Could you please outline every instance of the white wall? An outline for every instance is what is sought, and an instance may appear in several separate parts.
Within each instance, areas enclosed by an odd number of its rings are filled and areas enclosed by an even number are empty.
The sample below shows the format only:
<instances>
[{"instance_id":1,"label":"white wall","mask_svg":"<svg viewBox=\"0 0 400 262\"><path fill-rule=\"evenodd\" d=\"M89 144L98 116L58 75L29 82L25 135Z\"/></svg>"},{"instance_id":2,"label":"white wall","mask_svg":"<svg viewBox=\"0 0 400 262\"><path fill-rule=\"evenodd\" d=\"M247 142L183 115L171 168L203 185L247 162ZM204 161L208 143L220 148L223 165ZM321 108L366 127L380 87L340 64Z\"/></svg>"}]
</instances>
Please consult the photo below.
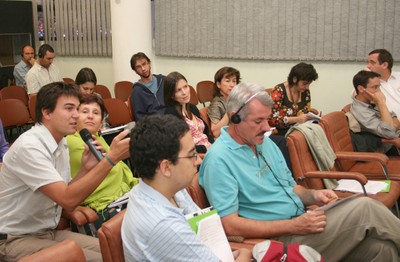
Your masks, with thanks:
<instances>
[{"instance_id":1,"label":"white wall","mask_svg":"<svg viewBox=\"0 0 400 262\"><path fill-rule=\"evenodd\" d=\"M113 95L113 86L114 82L113 69L112 58L108 57L70 57L56 56L54 63L59 67L60 71L62 77L68 77L74 79L81 68L86 67L92 68L95 73L97 78L98 84L102 84L108 86Z\"/></svg>"},{"instance_id":2,"label":"white wall","mask_svg":"<svg viewBox=\"0 0 400 262\"><path fill-rule=\"evenodd\" d=\"M298 61L280 62L256 61L228 60L190 59L154 56L152 60L153 70L154 73L161 73L165 75L173 71L179 71L186 77L191 85L195 86L198 81L205 80L212 80L216 71L223 66L231 66L240 70L242 77L242 81L254 82L262 85L266 87L272 87L286 79L291 67ZM339 110L345 105L351 102L350 96L353 89L352 84L352 78L358 71L365 67L365 63L350 63L338 62L334 63L318 62L312 62L319 75L319 79L311 85L312 103L313 107L325 113ZM110 88L112 95L114 80L112 58L64 57L56 57L56 63L60 68L61 73L63 77L70 77L74 79L80 68L85 67L91 67L95 72L97 76L99 84L103 84ZM132 71L132 80L136 81L139 77ZM130 68L129 63L125 66ZM394 69L399 68L395 65Z\"/></svg>"}]
</instances>

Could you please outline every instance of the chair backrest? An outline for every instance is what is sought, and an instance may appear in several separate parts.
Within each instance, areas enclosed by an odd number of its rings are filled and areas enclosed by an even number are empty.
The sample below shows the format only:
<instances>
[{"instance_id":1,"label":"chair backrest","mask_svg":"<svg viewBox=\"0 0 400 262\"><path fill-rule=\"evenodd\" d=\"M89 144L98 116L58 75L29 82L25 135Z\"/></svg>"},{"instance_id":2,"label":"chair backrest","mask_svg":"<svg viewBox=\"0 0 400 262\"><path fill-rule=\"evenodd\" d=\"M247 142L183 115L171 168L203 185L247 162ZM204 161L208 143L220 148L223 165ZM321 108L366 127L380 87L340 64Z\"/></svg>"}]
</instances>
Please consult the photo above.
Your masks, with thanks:
<instances>
[{"instance_id":1,"label":"chair backrest","mask_svg":"<svg viewBox=\"0 0 400 262\"><path fill-rule=\"evenodd\" d=\"M103 259L104 262L125 262L124 256L122 240L121 234L121 230L124 214L125 216L126 209L125 209L104 223L102 225L98 232L100 247Z\"/></svg>"},{"instance_id":2,"label":"chair backrest","mask_svg":"<svg viewBox=\"0 0 400 262\"><path fill-rule=\"evenodd\" d=\"M102 85L95 85L94 90L94 92L100 94L103 99L105 99L112 98L111 94L109 90L106 86Z\"/></svg>"},{"instance_id":3,"label":"chair backrest","mask_svg":"<svg viewBox=\"0 0 400 262\"><path fill-rule=\"evenodd\" d=\"M203 209L210 206L204 190L203 189L199 184L198 177L198 172L193 179L192 183L190 186L186 188L193 201L202 209Z\"/></svg>"},{"instance_id":4,"label":"chair backrest","mask_svg":"<svg viewBox=\"0 0 400 262\"><path fill-rule=\"evenodd\" d=\"M354 150L351 139L350 131L347 119L344 112L340 111L332 112L321 117L320 124L323 129L334 152L354 152ZM349 170L355 163L355 161L349 160L338 160L337 162L339 170Z\"/></svg>"},{"instance_id":5,"label":"chair backrest","mask_svg":"<svg viewBox=\"0 0 400 262\"><path fill-rule=\"evenodd\" d=\"M0 91L2 99L2 100L9 99L17 99L23 102L26 107L28 107L28 96L27 92L23 87L17 86L9 86L2 88Z\"/></svg>"},{"instance_id":6,"label":"chair backrest","mask_svg":"<svg viewBox=\"0 0 400 262\"><path fill-rule=\"evenodd\" d=\"M29 95L29 99L28 106L30 115L33 121L37 120L35 118L35 109L37 98L37 93L33 93L35 94L31 94Z\"/></svg>"},{"instance_id":7,"label":"chair backrest","mask_svg":"<svg viewBox=\"0 0 400 262\"><path fill-rule=\"evenodd\" d=\"M211 125L211 121L208 115L208 107L204 107L199 110L200 114L200 116L204 121L208 127L210 131L210 132L212 136Z\"/></svg>"},{"instance_id":8,"label":"chair backrest","mask_svg":"<svg viewBox=\"0 0 400 262\"><path fill-rule=\"evenodd\" d=\"M266 88L265 90L271 97L272 92L274 88Z\"/></svg>"},{"instance_id":9,"label":"chair backrest","mask_svg":"<svg viewBox=\"0 0 400 262\"><path fill-rule=\"evenodd\" d=\"M350 111L351 105L352 104L348 104L346 105L342 108L342 112L346 113Z\"/></svg>"},{"instance_id":10,"label":"chair backrest","mask_svg":"<svg viewBox=\"0 0 400 262\"><path fill-rule=\"evenodd\" d=\"M108 112L108 118L109 124L113 127L123 125L128 123L132 121L128 108L124 101L121 100L116 98L107 98L109 99L104 99L104 104Z\"/></svg>"},{"instance_id":11,"label":"chair backrest","mask_svg":"<svg viewBox=\"0 0 400 262\"><path fill-rule=\"evenodd\" d=\"M190 102L191 104L196 105L199 103L198 97L195 89L190 85L189 84L190 92Z\"/></svg>"},{"instance_id":12,"label":"chair backrest","mask_svg":"<svg viewBox=\"0 0 400 262\"><path fill-rule=\"evenodd\" d=\"M202 102L204 106L206 102L211 102L214 96L214 91L213 82L208 80L204 80L206 81L201 81L197 83L196 88L198 99L201 104Z\"/></svg>"},{"instance_id":13,"label":"chair backrest","mask_svg":"<svg viewBox=\"0 0 400 262\"><path fill-rule=\"evenodd\" d=\"M127 101L133 89L133 83L129 81L120 81L115 83L114 88L115 98L118 98L125 102Z\"/></svg>"},{"instance_id":14,"label":"chair backrest","mask_svg":"<svg viewBox=\"0 0 400 262\"><path fill-rule=\"evenodd\" d=\"M72 78L64 77L63 80L65 83L75 83L75 82Z\"/></svg>"},{"instance_id":15,"label":"chair backrest","mask_svg":"<svg viewBox=\"0 0 400 262\"><path fill-rule=\"evenodd\" d=\"M129 113L132 120L132 121L136 121L135 120L133 113L133 108L132 104L131 99L128 98L127 103Z\"/></svg>"},{"instance_id":16,"label":"chair backrest","mask_svg":"<svg viewBox=\"0 0 400 262\"><path fill-rule=\"evenodd\" d=\"M291 163L293 176L297 183L307 188L318 189L325 189L322 179L302 179L307 172L314 171L318 171L318 168L315 162L311 152L304 136L300 131L295 130L286 137L287 141Z\"/></svg>"},{"instance_id":17,"label":"chair backrest","mask_svg":"<svg viewBox=\"0 0 400 262\"><path fill-rule=\"evenodd\" d=\"M2 121L4 129L5 128L17 126L21 126L28 123L30 119L30 116L27 108L25 104L21 101L17 99L7 99L3 100L0 100L0 117Z\"/></svg>"},{"instance_id":18,"label":"chair backrest","mask_svg":"<svg viewBox=\"0 0 400 262\"><path fill-rule=\"evenodd\" d=\"M54 245L41 250L29 256L23 258L18 261L21 262L37 262L48 261L69 262L85 262L86 260L85 256L82 249L79 244L72 240L67 239Z\"/></svg>"}]
</instances>

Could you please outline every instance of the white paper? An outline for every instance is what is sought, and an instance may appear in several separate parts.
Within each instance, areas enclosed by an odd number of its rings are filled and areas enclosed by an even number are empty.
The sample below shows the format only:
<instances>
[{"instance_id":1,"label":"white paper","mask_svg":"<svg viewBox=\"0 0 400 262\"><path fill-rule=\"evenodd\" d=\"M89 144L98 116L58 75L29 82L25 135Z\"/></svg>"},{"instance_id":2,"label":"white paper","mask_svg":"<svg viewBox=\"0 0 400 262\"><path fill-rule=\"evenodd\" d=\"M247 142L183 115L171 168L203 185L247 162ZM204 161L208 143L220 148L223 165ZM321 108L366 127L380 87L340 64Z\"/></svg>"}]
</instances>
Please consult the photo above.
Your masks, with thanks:
<instances>
[{"instance_id":1,"label":"white paper","mask_svg":"<svg viewBox=\"0 0 400 262\"><path fill-rule=\"evenodd\" d=\"M205 218L198 222L198 230L197 234L203 243L210 248L213 252L221 261L226 262L234 262L234 258L229 244L227 239L222 225L221 220L218 214L214 214Z\"/></svg>"},{"instance_id":2,"label":"white paper","mask_svg":"<svg viewBox=\"0 0 400 262\"><path fill-rule=\"evenodd\" d=\"M310 119L311 120L320 120L321 117L311 112L308 112L307 115Z\"/></svg>"},{"instance_id":3,"label":"white paper","mask_svg":"<svg viewBox=\"0 0 400 262\"><path fill-rule=\"evenodd\" d=\"M364 193L361 185L358 181L354 180L346 179L342 179L338 181L338 185L335 189L335 190L351 192L358 193ZM385 189L388 185L387 183L379 181L372 181L370 180L365 186L365 188L368 194L375 194Z\"/></svg>"},{"instance_id":4,"label":"white paper","mask_svg":"<svg viewBox=\"0 0 400 262\"><path fill-rule=\"evenodd\" d=\"M129 198L129 190L128 192L124 194L124 195L119 198L115 200L107 206L109 207L107 208L110 208L122 205L128 202Z\"/></svg>"},{"instance_id":5,"label":"white paper","mask_svg":"<svg viewBox=\"0 0 400 262\"><path fill-rule=\"evenodd\" d=\"M128 126L127 125L124 125L120 126L112 128L105 129L101 130L101 134L104 135L106 135L116 133L124 129L126 129L124 128Z\"/></svg>"},{"instance_id":6,"label":"white paper","mask_svg":"<svg viewBox=\"0 0 400 262\"><path fill-rule=\"evenodd\" d=\"M272 134L273 130L277 129L275 127L271 127L269 131L265 132L264 135L266 137L268 137Z\"/></svg>"}]
</instances>

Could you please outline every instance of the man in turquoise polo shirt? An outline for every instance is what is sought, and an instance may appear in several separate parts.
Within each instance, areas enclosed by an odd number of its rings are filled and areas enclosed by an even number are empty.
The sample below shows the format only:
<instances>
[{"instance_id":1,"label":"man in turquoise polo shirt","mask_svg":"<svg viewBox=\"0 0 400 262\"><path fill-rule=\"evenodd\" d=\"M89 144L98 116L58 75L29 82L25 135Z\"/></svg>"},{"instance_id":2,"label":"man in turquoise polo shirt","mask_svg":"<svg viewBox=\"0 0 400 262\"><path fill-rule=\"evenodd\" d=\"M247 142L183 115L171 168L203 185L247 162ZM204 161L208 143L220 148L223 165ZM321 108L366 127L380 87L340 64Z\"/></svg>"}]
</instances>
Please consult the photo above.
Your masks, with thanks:
<instances>
[{"instance_id":1,"label":"man in turquoise polo shirt","mask_svg":"<svg viewBox=\"0 0 400 262\"><path fill-rule=\"evenodd\" d=\"M271 140L263 135L269 130L268 119L271 113L272 100L262 87L253 84L241 83L235 87L228 97L227 106L227 113L230 118L229 126L221 129L221 135L206 154L200 169L200 185L205 189L208 199L221 215L224 228L227 235L251 238L266 238L278 240L287 243L300 243L313 247L328 261L390 261L398 256L400 248L400 220L396 217L381 203L369 198L363 197L348 201L327 211L316 211L306 212L304 207L312 204L321 205L328 203L331 198L337 197L332 190L309 190L295 183L281 153Z\"/></svg>"}]
</instances>

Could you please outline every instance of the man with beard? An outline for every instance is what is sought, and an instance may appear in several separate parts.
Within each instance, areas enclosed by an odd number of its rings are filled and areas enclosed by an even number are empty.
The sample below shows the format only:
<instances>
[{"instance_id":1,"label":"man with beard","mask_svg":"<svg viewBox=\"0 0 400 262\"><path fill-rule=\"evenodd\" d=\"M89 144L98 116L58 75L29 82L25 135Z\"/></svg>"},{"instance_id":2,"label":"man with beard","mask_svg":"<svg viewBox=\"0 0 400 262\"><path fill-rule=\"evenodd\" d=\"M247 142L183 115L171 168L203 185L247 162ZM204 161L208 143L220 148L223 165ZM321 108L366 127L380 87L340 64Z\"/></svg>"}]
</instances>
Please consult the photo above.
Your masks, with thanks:
<instances>
[{"instance_id":1,"label":"man with beard","mask_svg":"<svg viewBox=\"0 0 400 262\"><path fill-rule=\"evenodd\" d=\"M132 114L137 122L141 118L146 115L159 114L163 114L165 109L164 100L164 91L163 87L164 75L156 75L151 73L151 61L144 53L140 52L133 55L130 62L131 63L131 67L141 78L133 85L133 89L130 96L130 100L132 105Z\"/></svg>"},{"instance_id":2,"label":"man with beard","mask_svg":"<svg viewBox=\"0 0 400 262\"><path fill-rule=\"evenodd\" d=\"M300 243L312 247L322 255L326 261L392 261L397 258L400 247L400 220L386 207L382 203L367 197L359 197L340 204L326 211L316 210L306 212L305 207L311 205L324 205L337 196L332 190L312 190L296 184L278 148L264 133L270 130L268 120L271 114L272 100L261 86L245 83L241 83L232 90L227 100L227 111L230 121L229 126L221 128L221 134L207 153L201 165L199 183L205 189L209 203L215 207L222 218L223 227L228 236L242 236L246 238L268 238L288 243Z\"/></svg>"}]
</instances>

